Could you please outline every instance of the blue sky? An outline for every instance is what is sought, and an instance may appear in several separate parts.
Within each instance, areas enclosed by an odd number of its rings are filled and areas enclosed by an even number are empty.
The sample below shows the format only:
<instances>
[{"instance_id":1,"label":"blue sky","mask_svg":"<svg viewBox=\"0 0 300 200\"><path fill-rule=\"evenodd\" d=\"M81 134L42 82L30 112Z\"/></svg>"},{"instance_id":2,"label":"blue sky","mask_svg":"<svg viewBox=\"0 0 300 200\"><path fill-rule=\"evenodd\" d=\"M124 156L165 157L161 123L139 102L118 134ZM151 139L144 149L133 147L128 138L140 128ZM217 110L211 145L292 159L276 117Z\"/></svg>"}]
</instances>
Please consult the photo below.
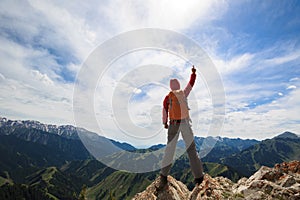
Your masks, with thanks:
<instances>
[{"instance_id":1,"label":"blue sky","mask_svg":"<svg viewBox=\"0 0 300 200\"><path fill-rule=\"evenodd\" d=\"M52 1L13 1L5 0L0 2L0 115L11 119L31 119L53 124L74 124L73 101L74 82L84 62L100 44L121 33L142 28L157 28L170 30L181 33L197 42L210 58L218 70L223 82L226 99L225 109L226 113L223 128L219 136L263 139L272 137L287 130L300 134L300 36L300 1L282 1L278 0L254 1L120 1L74 1L70 2ZM114 116L111 107L113 90L122 83L121 79L125 77L124 91L129 91L130 100L119 97L120 101L128 101L128 112L134 124L145 128L160 126L161 102L168 91L168 79L174 77L174 73L148 74L140 78L147 79L150 85L135 86L133 80L140 81L136 76L126 80L126 74L140 66L153 64L172 67L182 79L182 86L188 81L190 70L187 61L164 52L146 50L142 52L134 52L117 60L100 81L95 94L98 121L106 121L105 136L139 145L141 141L121 134L117 126L112 125ZM192 112L194 130L196 136L206 136L211 121L212 107L210 92L205 83L205 77L201 77L201 66L197 66L199 75L191 99ZM165 142L164 129L157 134L143 142L142 146ZM98 132L98 128L87 124L84 127ZM155 76L155 84L150 81ZM103 119L104 115L112 118Z\"/></svg>"}]
</instances>

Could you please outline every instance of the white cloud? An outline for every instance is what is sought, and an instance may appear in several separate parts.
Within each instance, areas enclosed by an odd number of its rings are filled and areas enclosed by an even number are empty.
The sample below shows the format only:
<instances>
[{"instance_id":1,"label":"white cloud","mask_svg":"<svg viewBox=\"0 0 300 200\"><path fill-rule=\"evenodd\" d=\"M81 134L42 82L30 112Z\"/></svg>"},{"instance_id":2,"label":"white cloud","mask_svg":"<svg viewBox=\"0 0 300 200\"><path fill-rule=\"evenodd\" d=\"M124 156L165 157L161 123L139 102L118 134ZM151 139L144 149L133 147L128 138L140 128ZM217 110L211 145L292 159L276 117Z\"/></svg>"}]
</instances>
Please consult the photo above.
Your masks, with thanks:
<instances>
[{"instance_id":1,"label":"white cloud","mask_svg":"<svg viewBox=\"0 0 300 200\"><path fill-rule=\"evenodd\" d=\"M222 74L226 74L230 73L235 72L251 65L255 56L255 55L247 53L240 55L234 57L229 60L225 60L218 58L213 59L214 63L218 69Z\"/></svg>"},{"instance_id":2,"label":"white cloud","mask_svg":"<svg viewBox=\"0 0 300 200\"><path fill-rule=\"evenodd\" d=\"M7 117L33 119L40 120L44 122L61 124L66 123L73 124L72 109L72 102L73 84L67 82L63 74L73 73L73 75L77 73L80 63L88 54L96 40L96 35L83 20L81 16L76 17L67 10L61 7L54 5L52 1L47 2L33 1L27 2L23 1L18 3L11 1L1 1L0 12L1 27L0 42L0 69L3 79L0 86L1 94L1 113Z\"/></svg>"},{"instance_id":3,"label":"white cloud","mask_svg":"<svg viewBox=\"0 0 300 200\"><path fill-rule=\"evenodd\" d=\"M32 80L27 76L31 70L36 70L40 71L44 74L47 74L48 77L52 79L57 79L61 80L62 78L57 74L62 67L57 62L55 56L51 55L46 49L36 49L30 46L19 44L8 39L0 36L0 43L1 41L0 52L1 62L0 69L3 75L6 77L27 82Z\"/></svg>"},{"instance_id":4,"label":"white cloud","mask_svg":"<svg viewBox=\"0 0 300 200\"><path fill-rule=\"evenodd\" d=\"M135 143L142 143L145 145L150 145L154 143L158 143L165 139L164 134L152 135L162 128L161 117L162 102L164 97L168 94L168 89L169 79L172 74L172 70L176 70L183 68L185 61L171 54L165 52L153 50L146 50L144 51L137 51L120 58L111 65L99 82L95 94L95 108L97 112L98 121L109 120L105 123L101 123L102 127L105 131L105 135L109 137L116 138L123 141L131 141ZM120 114L127 120L131 122L123 124L120 120ZM93 124L88 124L94 130L98 129ZM113 107L113 102L121 108ZM135 137L127 136L134 133ZM125 134L121 130L129 132ZM120 111L125 109L125 113ZM116 112L121 113L117 116ZM189 75L184 78L188 79ZM147 138L146 142L143 138Z\"/></svg>"},{"instance_id":5,"label":"white cloud","mask_svg":"<svg viewBox=\"0 0 300 200\"><path fill-rule=\"evenodd\" d=\"M134 29L150 27L155 28L169 29L185 33L197 40L210 54L223 79L226 95L226 122L223 133L225 136L263 138L287 129L298 131L298 124L290 124L300 118L297 112L299 105L298 77L290 78L290 83L280 82L276 83L272 82L273 76L264 75L271 80L267 83L258 82L246 83L233 79L232 74L248 69L255 71L258 77L267 69L271 71L279 66L287 63L299 61L299 51L295 42L279 42L264 49L254 50L246 50L239 54L234 53L235 48L244 44L245 35L240 35L236 38L226 27L217 26L210 22L221 19L229 6L226 1L132 1L80 1L73 3L57 1L40 1L32 0L28 2L0 1L0 18L1 22L0 47L0 94L1 112L12 118L30 118L52 123L72 123L72 104L73 84L69 82L65 76L69 75L73 77L79 72L82 63L93 51L96 46L117 34ZM95 105L96 113L107 125L108 136L122 140L138 143L138 140L122 135L113 128L113 114L111 110L112 98L116 87L122 84L122 93L118 96L116 102L127 101L130 105L128 111L131 119L135 124L143 126L153 123L161 127L161 103L168 90L168 79L176 74L182 77L182 86L186 83L190 73L190 66L182 59L164 52L143 51L145 52L135 52L120 59L106 72L95 91ZM198 70L198 78L190 100L192 109L191 114L194 121L195 134L201 136L209 127L212 114L212 103L209 89L206 85L205 80L211 77L201 77L202 66L196 66ZM172 69L138 74L137 67L151 65L149 64L166 66ZM122 94L141 95L145 93L147 97L145 101L130 102ZM141 80L148 82L155 80L163 85L154 89L144 87L140 84ZM280 98L261 106L254 104L258 99L274 97ZM161 134L146 141L150 144L165 141L165 135ZM234 41L224 53L219 51L223 41ZM191 54L182 48L181 57ZM97 127L88 124L87 127L97 131ZM241 74L239 78L250 78L245 74ZM132 70L136 73L125 79ZM248 108L251 101L255 108ZM277 72L276 77L285 76ZM83 91L82 99L87 91ZM281 91L286 88L284 95ZM88 80L89 76L83 78ZM261 135L256 134L261 131Z\"/></svg>"},{"instance_id":6,"label":"white cloud","mask_svg":"<svg viewBox=\"0 0 300 200\"><path fill-rule=\"evenodd\" d=\"M48 74L43 74L36 70L31 70L31 72L32 76L43 83L47 85L52 85L54 84L52 80L46 75Z\"/></svg>"},{"instance_id":7,"label":"white cloud","mask_svg":"<svg viewBox=\"0 0 300 200\"><path fill-rule=\"evenodd\" d=\"M296 87L288 93L283 95L281 92L276 93L279 97L268 103L258 104L252 108L248 107L247 103L241 105L241 102L257 98L259 96L255 90L252 92L248 91L244 91L236 86L232 86L232 90L243 91L233 94L228 95L226 99L227 105L226 119L224 125L222 136L234 137L249 138L264 139L273 137L278 134L288 130L296 133L300 133L300 127L299 123L300 115L298 111L300 104L300 90ZM272 92L263 90L262 96L273 98Z\"/></svg>"},{"instance_id":8,"label":"white cloud","mask_svg":"<svg viewBox=\"0 0 300 200\"><path fill-rule=\"evenodd\" d=\"M3 80L0 87L0 101L1 107L0 112L7 117L15 119L30 119L37 120L41 121L45 123L68 124L74 124L72 117L72 85L63 85L44 84L43 80L38 79L34 80L29 84L22 81L18 81L11 79L6 78L4 82Z\"/></svg>"},{"instance_id":9,"label":"white cloud","mask_svg":"<svg viewBox=\"0 0 300 200\"><path fill-rule=\"evenodd\" d=\"M294 85L291 85L289 86L285 89L290 90L298 88Z\"/></svg>"},{"instance_id":10,"label":"white cloud","mask_svg":"<svg viewBox=\"0 0 300 200\"><path fill-rule=\"evenodd\" d=\"M297 85L299 84L298 77L291 78L287 81L286 77L291 76L288 72L285 75L286 70L280 72L280 65L287 64L291 62L295 64L299 63L299 51L295 45L285 45L288 43L284 42L275 44L258 52L246 53L242 55L228 58L221 55L217 56L213 56L213 61L218 68L222 76L226 94L226 118L221 136L249 138L264 139L272 137L287 130L293 131L298 134L300 131L299 121L300 117L298 113L300 100L297 96L299 92ZM244 72L248 70L252 72L252 76L244 73L236 73L240 71ZM279 90L287 89L289 93L275 92ZM232 74L239 74L238 81L235 76Z\"/></svg>"},{"instance_id":11,"label":"white cloud","mask_svg":"<svg viewBox=\"0 0 300 200\"><path fill-rule=\"evenodd\" d=\"M0 73L0 81L2 81L6 79L4 75Z\"/></svg>"},{"instance_id":12,"label":"white cloud","mask_svg":"<svg viewBox=\"0 0 300 200\"><path fill-rule=\"evenodd\" d=\"M66 49L68 47L71 54L74 51L75 56L81 60L85 58L87 54L90 50L95 44L96 38L96 34L85 21L84 18L76 16L63 7L56 5L51 1L42 1L30 0L30 5L35 11L41 15L43 22L45 22L50 30L49 32L46 32L47 36L42 42L44 42L44 45L57 49L61 48ZM42 32L48 29L45 26L45 29L38 30ZM41 26L40 21L37 25Z\"/></svg>"},{"instance_id":13,"label":"white cloud","mask_svg":"<svg viewBox=\"0 0 300 200\"><path fill-rule=\"evenodd\" d=\"M133 92L136 94L140 94L142 91L142 90L138 88L134 88Z\"/></svg>"},{"instance_id":14,"label":"white cloud","mask_svg":"<svg viewBox=\"0 0 300 200\"><path fill-rule=\"evenodd\" d=\"M297 77L293 77L295 78L292 78L289 80L290 82L299 81L299 78Z\"/></svg>"},{"instance_id":15,"label":"white cloud","mask_svg":"<svg viewBox=\"0 0 300 200\"><path fill-rule=\"evenodd\" d=\"M299 95L299 91L296 92L271 103L266 105L259 106L253 109L248 109L248 110L228 112L226 115L226 120L224 124L223 132L223 136L232 137L236 137L236 135L242 138L249 138L264 139L273 137L278 134L288 130L297 133L299 133L300 128L299 123L299 112L300 114L299 105L299 98L295 95Z\"/></svg>"},{"instance_id":16,"label":"white cloud","mask_svg":"<svg viewBox=\"0 0 300 200\"><path fill-rule=\"evenodd\" d=\"M104 7L100 7L100 11L106 16L108 21L113 25L116 30L126 31L129 30L146 27L151 27L176 30L180 30L188 28L195 23L206 23L206 22L220 17L226 9L226 2L214 1L202 1L190 0L182 2L178 0L174 1L165 0L159 1L132 1L128 2L119 0L120 1L111 1Z\"/></svg>"},{"instance_id":17,"label":"white cloud","mask_svg":"<svg viewBox=\"0 0 300 200\"><path fill-rule=\"evenodd\" d=\"M285 55L268 59L265 60L266 64L273 65L278 65L290 62L296 60L300 59L300 51L295 51L297 52L292 51Z\"/></svg>"}]
</instances>

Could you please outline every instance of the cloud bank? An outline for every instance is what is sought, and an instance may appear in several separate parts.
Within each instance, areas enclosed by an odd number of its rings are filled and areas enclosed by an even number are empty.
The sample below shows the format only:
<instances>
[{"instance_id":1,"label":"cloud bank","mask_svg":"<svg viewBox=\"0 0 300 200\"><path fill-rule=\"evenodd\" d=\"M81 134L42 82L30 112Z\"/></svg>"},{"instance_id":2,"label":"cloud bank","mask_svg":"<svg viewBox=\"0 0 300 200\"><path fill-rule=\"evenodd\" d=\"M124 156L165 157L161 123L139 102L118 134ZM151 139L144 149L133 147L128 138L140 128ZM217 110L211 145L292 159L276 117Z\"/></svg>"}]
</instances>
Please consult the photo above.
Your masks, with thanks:
<instances>
[{"instance_id":1,"label":"cloud bank","mask_svg":"<svg viewBox=\"0 0 300 200\"><path fill-rule=\"evenodd\" d=\"M299 44L300 6L298 1L259 2L255 1L244 2L222 1L103 1L73 2L49 1L36 1L32 0L17 2L5 0L0 2L0 105L0 115L15 119L32 119L55 124L74 124L73 113L73 90L77 75L85 60L98 45L118 34L141 28L154 28L167 29L179 32L194 40L207 52L221 75L226 95L226 116L221 136L262 139L270 137L287 130L300 133L299 95L300 75L300 48ZM116 61L103 77L96 89L94 105L97 117L116 128L107 129L105 133L107 137L140 145L140 141L133 137L129 137L118 131L112 119L114 114L109 109L114 90L128 73L135 68L152 64L171 67L176 73L149 74L145 77L131 76L122 86L124 91L131 95L128 105L128 110L131 120L138 126L142 127L151 124L159 130L162 100L167 93L168 79L175 75L182 77L182 86L188 81L191 63L179 57L164 52L145 50L140 52L130 53ZM205 82L205 77L201 77L201 66L197 66L199 74L194 90L194 97L190 98L192 118L197 118L193 125L196 136L206 136L212 116L212 103L210 93ZM141 146L145 146L165 142L164 129L149 141L143 140ZM134 85L138 78L147 79L154 77L156 81L162 85ZM96 131L97 127L87 127ZM186 53L183 48L182 58Z\"/></svg>"}]
</instances>

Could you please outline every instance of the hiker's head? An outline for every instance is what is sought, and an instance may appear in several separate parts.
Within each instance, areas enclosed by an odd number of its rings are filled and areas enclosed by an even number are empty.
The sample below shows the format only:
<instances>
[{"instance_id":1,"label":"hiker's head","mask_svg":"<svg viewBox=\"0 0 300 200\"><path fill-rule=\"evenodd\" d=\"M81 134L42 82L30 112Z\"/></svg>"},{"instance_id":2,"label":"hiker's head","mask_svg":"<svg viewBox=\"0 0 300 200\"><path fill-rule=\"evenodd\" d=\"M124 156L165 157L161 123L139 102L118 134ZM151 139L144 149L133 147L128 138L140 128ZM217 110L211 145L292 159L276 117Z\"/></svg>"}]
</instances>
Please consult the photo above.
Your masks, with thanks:
<instances>
[{"instance_id":1,"label":"hiker's head","mask_svg":"<svg viewBox=\"0 0 300 200\"><path fill-rule=\"evenodd\" d=\"M178 80L176 79L171 79L170 82L170 89L173 90L179 90L180 88L180 84Z\"/></svg>"}]
</instances>

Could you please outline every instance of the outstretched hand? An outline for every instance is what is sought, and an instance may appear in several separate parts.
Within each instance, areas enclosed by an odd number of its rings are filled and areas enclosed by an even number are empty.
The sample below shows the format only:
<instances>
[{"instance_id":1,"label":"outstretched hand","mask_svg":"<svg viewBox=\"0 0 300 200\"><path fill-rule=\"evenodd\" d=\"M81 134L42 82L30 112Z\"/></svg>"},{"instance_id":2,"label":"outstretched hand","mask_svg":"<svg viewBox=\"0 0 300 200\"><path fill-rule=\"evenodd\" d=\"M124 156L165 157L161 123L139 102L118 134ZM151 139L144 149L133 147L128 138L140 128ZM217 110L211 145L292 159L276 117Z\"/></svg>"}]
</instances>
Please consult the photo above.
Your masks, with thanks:
<instances>
[{"instance_id":1,"label":"outstretched hand","mask_svg":"<svg viewBox=\"0 0 300 200\"><path fill-rule=\"evenodd\" d=\"M196 74L194 73L196 73L196 67L195 69L194 64L192 68L192 73Z\"/></svg>"}]
</instances>

